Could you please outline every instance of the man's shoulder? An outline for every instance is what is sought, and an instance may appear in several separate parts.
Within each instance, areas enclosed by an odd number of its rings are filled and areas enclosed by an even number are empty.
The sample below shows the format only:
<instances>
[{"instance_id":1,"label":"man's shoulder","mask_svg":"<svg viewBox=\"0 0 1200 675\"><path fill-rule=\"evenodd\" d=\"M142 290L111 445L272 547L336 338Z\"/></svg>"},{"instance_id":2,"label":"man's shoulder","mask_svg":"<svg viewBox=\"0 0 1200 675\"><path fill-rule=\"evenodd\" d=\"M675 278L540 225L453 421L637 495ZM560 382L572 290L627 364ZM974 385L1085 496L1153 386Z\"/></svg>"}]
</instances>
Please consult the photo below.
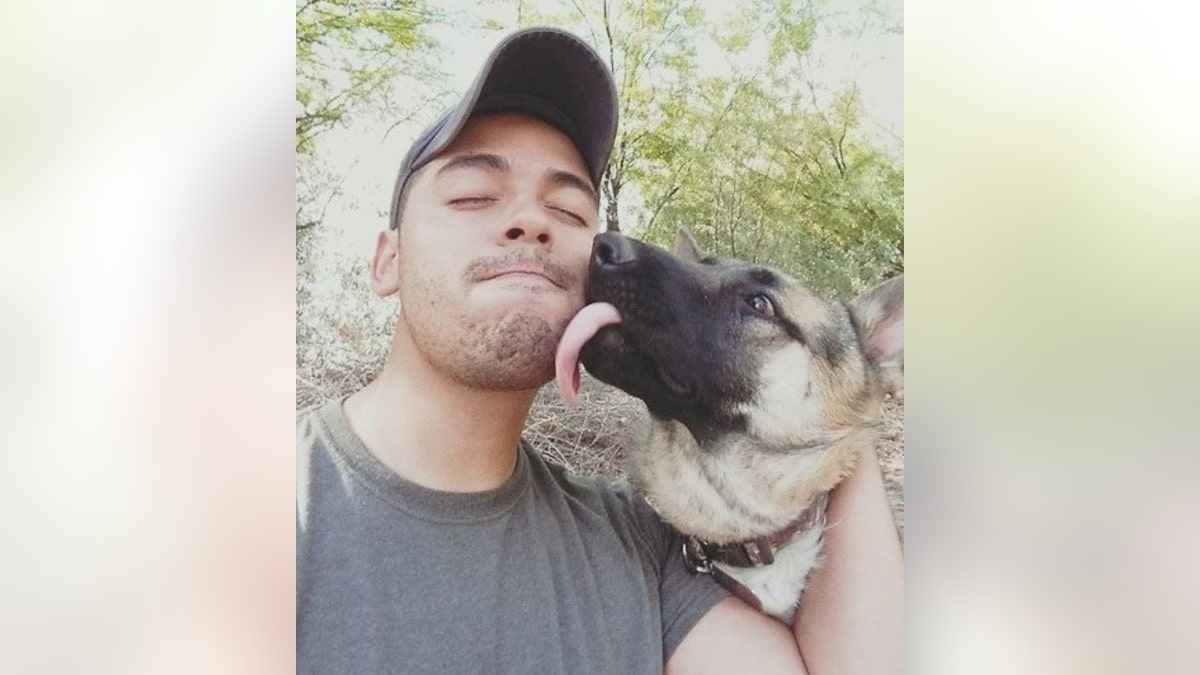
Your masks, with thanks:
<instances>
[{"instance_id":1,"label":"man's shoulder","mask_svg":"<svg viewBox=\"0 0 1200 675\"><path fill-rule=\"evenodd\" d=\"M344 444L348 425L342 411L343 398L331 398L310 403L296 410L297 451L312 451L317 446L326 446Z\"/></svg>"},{"instance_id":2,"label":"man's shoulder","mask_svg":"<svg viewBox=\"0 0 1200 675\"><path fill-rule=\"evenodd\" d=\"M310 494L313 480L314 462L319 466L336 464L335 457L336 434L330 429L330 416L336 416L340 402L336 400L326 400L311 404L296 411L296 464L297 516L302 527L306 527Z\"/></svg>"},{"instance_id":3,"label":"man's shoulder","mask_svg":"<svg viewBox=\"0 0 1200 675\"><path fill-rule=\"evenodd\" d=\"M296 410L296 435L298 462L304 464L308 462L312 453L322 447L330 444L330 434L327 419L331 405L335 405L337 401L320 401Z\"/></svg>"}]
</instances>

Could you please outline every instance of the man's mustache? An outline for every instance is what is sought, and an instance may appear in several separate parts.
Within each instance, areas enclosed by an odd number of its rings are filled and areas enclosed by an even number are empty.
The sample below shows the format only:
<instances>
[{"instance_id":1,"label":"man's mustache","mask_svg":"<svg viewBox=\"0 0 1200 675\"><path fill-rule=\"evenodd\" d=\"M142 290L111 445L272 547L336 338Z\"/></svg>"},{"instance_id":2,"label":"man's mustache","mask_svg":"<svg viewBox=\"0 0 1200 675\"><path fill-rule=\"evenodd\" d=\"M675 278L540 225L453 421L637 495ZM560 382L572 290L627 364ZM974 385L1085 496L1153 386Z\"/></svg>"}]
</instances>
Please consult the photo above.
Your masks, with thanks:
<instances>
[{"instance_id":1,"label":"man's mustache","mask_svg":"<svg viewBox=\"0 0 1200 675\"><path fill-rule=\"evenodd\" d=\"M502 255L476 259L469 264L464 274L469 281L476 282L492 278L501 274L518 271L542 274L556 285L565 289L574 288L579 282L579 275L569 268L550 259L549 254L541 250L529 251L515 251Z\"/></svg>"}]
</instances>

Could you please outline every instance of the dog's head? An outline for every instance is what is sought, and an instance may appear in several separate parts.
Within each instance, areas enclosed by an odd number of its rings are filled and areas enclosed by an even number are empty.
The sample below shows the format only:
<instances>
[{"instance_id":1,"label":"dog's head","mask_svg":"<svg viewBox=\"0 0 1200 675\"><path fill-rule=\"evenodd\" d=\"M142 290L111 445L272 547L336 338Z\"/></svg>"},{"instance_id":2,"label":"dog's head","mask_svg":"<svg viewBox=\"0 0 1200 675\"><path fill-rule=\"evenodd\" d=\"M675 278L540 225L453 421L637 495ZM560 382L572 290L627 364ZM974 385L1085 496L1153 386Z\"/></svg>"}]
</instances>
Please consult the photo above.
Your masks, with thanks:
<instances>
[{"instance_id":1,"label":"dog's head","mask_svg":"<svg viewBox=\"0 0 1200 675\"><path fill-rule=\"evenodd\" d=\"M620 323L602 328L581 348L580 361L597 378L643 400L654 417L682 422L704 448L720 443L730 435L749 435L760 447L784 449L827 442L826 435L858 424L873 414L886 391L898 392L903 359L903 277L888 280L847 304L821 299L794 279L771 268L705 255L686 231L679 232L674 253L610 232L595 237L587 287L587 301L612 304L620 314Z\"/></svg>"}]
</instances>

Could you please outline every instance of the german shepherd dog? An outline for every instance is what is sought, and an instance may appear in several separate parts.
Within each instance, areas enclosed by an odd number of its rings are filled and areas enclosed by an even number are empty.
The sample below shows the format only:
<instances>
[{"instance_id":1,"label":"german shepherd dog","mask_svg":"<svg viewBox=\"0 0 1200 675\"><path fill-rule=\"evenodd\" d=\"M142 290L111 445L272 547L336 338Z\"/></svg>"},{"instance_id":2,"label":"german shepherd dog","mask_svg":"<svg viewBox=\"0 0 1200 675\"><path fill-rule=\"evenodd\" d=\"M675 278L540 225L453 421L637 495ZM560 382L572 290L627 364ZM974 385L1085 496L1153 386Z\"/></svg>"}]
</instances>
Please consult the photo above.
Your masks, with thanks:
<instances>
[{"instance_id":1,"label":"german shepherd dog","mask_svg":"<svg viewBox=\"0 0 1200 675\"><path fill-rule=\"evenodd\" d=\"M648 412L627 447L630 480L667 521L685 535L684 559L692 572L712 574L737 596L791 624L808 574L817 563L825 523L824 508L828 492L852 470L859 450L876 445L880 407L888 392L900 395L903 367L903 276L892 278L846 303L822 300L790 276L766 267L704 255L691 235L680 230L673 253L612 232L598 235L594 241L587 285L587 306L568 324L557 357L559 387L570 404L579 389L579 361L593 376L642 400Z\"/></svg>"}]
</instances>

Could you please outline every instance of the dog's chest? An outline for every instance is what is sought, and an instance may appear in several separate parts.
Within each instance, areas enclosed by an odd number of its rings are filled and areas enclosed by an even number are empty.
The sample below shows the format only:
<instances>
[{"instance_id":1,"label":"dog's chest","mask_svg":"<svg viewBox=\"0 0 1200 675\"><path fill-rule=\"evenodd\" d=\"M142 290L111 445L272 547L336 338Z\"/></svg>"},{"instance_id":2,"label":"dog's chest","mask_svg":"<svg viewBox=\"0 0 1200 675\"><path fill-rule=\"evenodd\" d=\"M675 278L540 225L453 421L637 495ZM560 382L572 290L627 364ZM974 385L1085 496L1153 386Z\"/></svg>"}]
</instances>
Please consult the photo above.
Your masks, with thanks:
<instances>
[{"instance_id":1,"label":"dog's chest","mask_svg":"<svg viewBox=\"0 0 1200 675\"><path fill-rule=\"evenodd\" d=\"M630 475L664 518L681 531L711 542L721 544L764 536L780 530L793 521L822 489L817 479L831 458L819 454L803 457L774 457L751 453L734 453L706 454L685 446L665 446L661 445L652 451L631 453Z\"/></svg>"},{"instance_id":2,"label":"dog's chest","mask_svg":"<svg viewBox=\"0 0 1200 675\"><path fill-rule=\"evenodd\" d=\"M640 445L652 451L630 453L630 475L664 518L682 532L715 545L731 544L770 536L791 526L845 471L838 452L797 453L788 455L746 451L704 452L687 435L672 433L671 424L649 425L649 441ZM818 561L825 521L823 503L814 520L774 552L774 563L757 567L736 567L718 561L714 565L754 594L764 611L790 623L809 574Z\"/></svg>"},{"instance_id":3,"label":"dog's chest","mask_svg":"<svg viewBox=\"0 0 1200 675\"><path fill-rule=\"evenodd\" d=\"M721 570L746 587L756 596L764 611L790 624L793 620L795 611L811 570L816 566L821 549L824 520L823 516L809 529L792 541L775 552L775 559L772 564L758 567L735 567L721 563L716 564Z\"/></svg>"}]
</instances>

